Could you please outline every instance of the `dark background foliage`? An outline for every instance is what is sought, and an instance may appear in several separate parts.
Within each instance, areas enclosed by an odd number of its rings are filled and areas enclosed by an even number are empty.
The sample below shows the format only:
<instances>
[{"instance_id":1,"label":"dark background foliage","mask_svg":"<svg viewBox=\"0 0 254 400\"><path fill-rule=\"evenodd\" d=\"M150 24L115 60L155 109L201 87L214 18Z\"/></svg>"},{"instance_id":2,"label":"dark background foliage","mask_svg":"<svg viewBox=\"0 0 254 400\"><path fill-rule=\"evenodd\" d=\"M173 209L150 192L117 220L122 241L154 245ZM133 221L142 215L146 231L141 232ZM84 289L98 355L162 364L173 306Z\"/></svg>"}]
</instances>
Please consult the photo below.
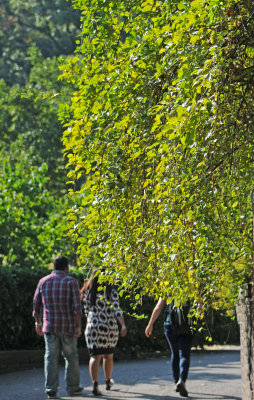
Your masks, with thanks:
<instances>
[{"instance_id":1,"label":"dark background foliage","mask_svg":"<svg viewBox=\"0 0 254 400\"><path fill-rule=\"evenodd\" d=\"M12 1L0 0L0 79L4 79L7 84L19 83L24 84L28 77L31 65L27 52L32 43L39 49L45 58L73 53L76 46L76 40L80 27L80 13L72 8L71 2L63 0L47 0L35 1L31 0L21 1L14 0Z\"/></svg>"},{"instance_id":2,"label":"dark background foliage","mask_svg":"<svg viewBox=\"0 0 254 400\"><path fill-rule=\"evenodd\" d=\"M35 269L12 267L5 267L0 269L0 305L1 325L0 336L1 350L26 349L36 349L44 347L44 343L43 338L37 336L34 327L34 321L32 317L32 305L33 295L37 284L40 278L52 272L46 268L38 267ZM139 320L132 316L133 312L131 304L131 298L121 298L121 306L124 312L128 333L125 338L120 338L117 348L120 352L124 352L129 356L137 356L139 353L160 350L165 350L168 348L163 331L163 320L165 316L165 312L162 313L154 327L154 331L151 339L147 339L144 333L148 318ZM219 312L212 311L207 317L207 321L213 340L211 343L226 344L239 344L239 332L237 322ZM139 315L144 314L149 317L155 304L150 298L145 297L142 304L134 311ZM197 332L194 341L195 346L202 346L208 343L206 339L209 333L205 327L201 332ZM81 287L83 281L83 277L81 273L73 269L70 274L78 279ZM85 347L84 335L79 338L79 347ZM85 326L85 318L83 322Z\"/></svg>"}]
</instances>

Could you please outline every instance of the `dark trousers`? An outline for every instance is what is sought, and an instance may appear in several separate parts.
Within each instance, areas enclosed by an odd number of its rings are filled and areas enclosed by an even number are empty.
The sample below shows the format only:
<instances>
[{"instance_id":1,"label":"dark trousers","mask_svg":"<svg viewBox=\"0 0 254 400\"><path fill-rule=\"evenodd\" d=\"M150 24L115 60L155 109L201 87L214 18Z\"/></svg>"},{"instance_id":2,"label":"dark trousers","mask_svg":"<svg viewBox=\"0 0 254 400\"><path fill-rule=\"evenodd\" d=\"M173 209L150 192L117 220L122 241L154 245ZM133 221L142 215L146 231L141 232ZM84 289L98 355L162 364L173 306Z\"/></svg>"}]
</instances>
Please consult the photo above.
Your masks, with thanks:
<instances>
[{"instance_id":1,"label":"dark trousers","mask_svg":"<svg viewBox=\"0 0 254 400\"><path fill-rule=\"evenodd\" d=\"M173 332L171 325L164 325L164 332L170 348L171 352L171 365L173 373L174 381L177 383L180 378L184 382L187 380L190 363L190 358L192 338L193 338L192 334L181 334L179 335Z\"/></svg>"}]
</instances>

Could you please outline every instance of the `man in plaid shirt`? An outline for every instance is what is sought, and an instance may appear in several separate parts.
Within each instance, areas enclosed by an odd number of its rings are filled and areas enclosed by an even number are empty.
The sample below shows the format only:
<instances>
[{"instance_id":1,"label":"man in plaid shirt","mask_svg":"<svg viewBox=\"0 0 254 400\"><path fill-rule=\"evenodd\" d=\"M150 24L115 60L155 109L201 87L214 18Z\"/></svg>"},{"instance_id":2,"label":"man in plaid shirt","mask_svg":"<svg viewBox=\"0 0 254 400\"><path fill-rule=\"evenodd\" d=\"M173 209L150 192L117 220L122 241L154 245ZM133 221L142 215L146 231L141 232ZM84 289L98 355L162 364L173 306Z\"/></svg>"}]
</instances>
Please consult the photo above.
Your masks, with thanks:
<instances>
[{"instance_id":1,"label":"man in plaid shirt","mask_svg":"<svg viewBox=\"0 0 254 400\"><path fill-rule=\"evenodd\" d=\"M40 280L35 291L33 302L33 316L35 319L35 327L38 335L44 335L45 345L44 370L45 372L45 390L49 399L56 399L59 380L58 362L60 349L65 359L65 369L66 389L69 395L80 393L84 389L80 387L79 360L77 346L77 339L81 332L81 310L79 285L76 279L68 275L69 265L68 258L61 256L55 258L54 263L54 271L50 274Z\"/></svg>"}]
</instances>

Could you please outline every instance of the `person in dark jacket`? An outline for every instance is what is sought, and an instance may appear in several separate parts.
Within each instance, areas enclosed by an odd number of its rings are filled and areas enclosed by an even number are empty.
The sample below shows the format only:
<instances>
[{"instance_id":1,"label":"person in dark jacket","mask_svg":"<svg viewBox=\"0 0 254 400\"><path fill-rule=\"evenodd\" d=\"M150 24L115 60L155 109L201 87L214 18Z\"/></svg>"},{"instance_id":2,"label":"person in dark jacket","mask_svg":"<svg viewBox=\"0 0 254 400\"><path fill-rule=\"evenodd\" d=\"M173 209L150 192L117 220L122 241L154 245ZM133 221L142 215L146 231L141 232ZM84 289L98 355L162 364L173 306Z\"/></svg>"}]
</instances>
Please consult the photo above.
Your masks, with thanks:
<instances>
[{"instance_id":1,"label":"person in dark jacket","mask_svg":"<svg viewBox=\"0 0 254 400\"><path fill-rule=\"evenodd\" d=\"M170 348L171 352L171 365L174 379L175 383L175 390L183 397L188 397L188 392L186 388L186 382L188 375L190 364L191 345L193 337L191 328L189 324L185 324L184 331L180 324L175 324L170 317L170 313L168 311L166 319L164 323L164 332ZM147 337L151 336L153 330L153 326L166 304L166 300L160 298L154 308L152 313L148 324L145 330L145 333ZM178 307L177 313L182 312ZM183 314L182 314L180 318L183 318Z\"/></svg>"}]
</instances>

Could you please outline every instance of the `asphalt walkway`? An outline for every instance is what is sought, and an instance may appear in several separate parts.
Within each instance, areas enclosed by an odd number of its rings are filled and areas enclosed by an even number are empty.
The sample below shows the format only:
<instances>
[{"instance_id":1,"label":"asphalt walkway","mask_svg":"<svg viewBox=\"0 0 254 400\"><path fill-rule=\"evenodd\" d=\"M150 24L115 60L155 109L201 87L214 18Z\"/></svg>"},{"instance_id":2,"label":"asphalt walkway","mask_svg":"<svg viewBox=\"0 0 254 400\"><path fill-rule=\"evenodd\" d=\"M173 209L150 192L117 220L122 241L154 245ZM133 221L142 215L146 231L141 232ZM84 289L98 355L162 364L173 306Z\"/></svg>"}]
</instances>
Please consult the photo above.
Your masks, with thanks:
<instances>
[{"instance_id":1,"label":"asphalt walkway","mask_svg":"<svg viewBox=\"0 0 254 400\"><path fill-rule=\"evenodd\" d=\"M111 391L105 391L104 380L101 367L99 382L99 386L103 393L99 398L103 399L122 400L126 399L147 400L175 400L181 398L174 390L168 357L165 356L159 359L119 362L115 362L113 376L115 383ZM241 400L240 351L215 351L213 352L193 352L191 359L191 365L187 387L190 399L205 400ZM5 400L45 400L43 368L24 371L0 375L0 399ZM88 369L88 365L80 365L81 379L81 383L84 387L83 393L75 397L76 400L91 399L95 399L91 392L91 386ZM58 394L65 400L74 398L67 396L64 387L64 371L62 367L60 369L60 386Z\"/></svg>"}]
</instances>

